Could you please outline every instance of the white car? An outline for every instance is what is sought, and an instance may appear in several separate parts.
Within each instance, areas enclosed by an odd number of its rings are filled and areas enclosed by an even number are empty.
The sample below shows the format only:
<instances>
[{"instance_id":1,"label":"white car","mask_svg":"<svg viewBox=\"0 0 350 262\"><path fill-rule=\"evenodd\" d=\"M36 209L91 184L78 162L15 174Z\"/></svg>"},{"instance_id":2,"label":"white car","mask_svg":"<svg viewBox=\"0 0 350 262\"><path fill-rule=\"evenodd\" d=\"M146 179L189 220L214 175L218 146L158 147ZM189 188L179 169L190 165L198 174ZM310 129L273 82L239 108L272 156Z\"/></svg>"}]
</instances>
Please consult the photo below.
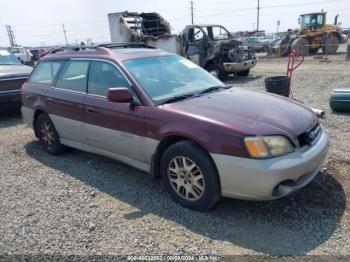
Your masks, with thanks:
<instances>
[{"instance_id":1,"label":"white car","mask_svg":"<svg viewBox=\"0 0 350 262\"><path fill-rule=\"evenodd\" d=\"M7 50L15 56L24 64L32 62L32 54L26 48L20 47L11 47Z\"/></svg>"}]
</instances>

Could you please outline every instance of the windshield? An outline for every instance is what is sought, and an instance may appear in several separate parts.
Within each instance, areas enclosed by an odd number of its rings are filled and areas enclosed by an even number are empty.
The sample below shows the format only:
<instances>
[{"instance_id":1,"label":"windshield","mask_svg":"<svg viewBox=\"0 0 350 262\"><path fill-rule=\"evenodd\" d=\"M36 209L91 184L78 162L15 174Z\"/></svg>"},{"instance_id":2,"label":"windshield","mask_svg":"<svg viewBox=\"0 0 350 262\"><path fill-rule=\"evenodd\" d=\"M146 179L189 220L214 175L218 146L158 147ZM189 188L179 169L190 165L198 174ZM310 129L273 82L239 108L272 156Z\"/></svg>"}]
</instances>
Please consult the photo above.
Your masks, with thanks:
<instances>
[{"instance_id":1,"label":"windshield","mask_svg":"<svg viewBox=\"0 0 350 262\"><path fill-rule=\"evenodd\" d=\"M19 60L13 55L5 51L1 51L0 49L0 65L16 65L21 64Z\"/></svg>"},{"instance_id":2,"label":"windshield","mask_svg":"<svg viewBox=\"0 0 350 262\"><path fill-rule=\"evenodd\" d=\"M163 57L159 57L145 58L125 61L124 64L128 70L145 91L155 104L159 104L172 98L187 95L198 94L211 87L217 86L224 87L226 86L220 81L203 69L183 57L177 56L167 56Z\"/></svg>"},{"instance_id":3,"label":"windshield","mask_svg":"<svg viewBox=\"0 0 350 262\"><path fill-rule=\"evenodd\" d=\"M322 27L324 22L324 18L323 14L309 14L307 15L302 15L300 18L300 27L302 30L305 29L317 29Z\"/></svg>"}]
</instances>

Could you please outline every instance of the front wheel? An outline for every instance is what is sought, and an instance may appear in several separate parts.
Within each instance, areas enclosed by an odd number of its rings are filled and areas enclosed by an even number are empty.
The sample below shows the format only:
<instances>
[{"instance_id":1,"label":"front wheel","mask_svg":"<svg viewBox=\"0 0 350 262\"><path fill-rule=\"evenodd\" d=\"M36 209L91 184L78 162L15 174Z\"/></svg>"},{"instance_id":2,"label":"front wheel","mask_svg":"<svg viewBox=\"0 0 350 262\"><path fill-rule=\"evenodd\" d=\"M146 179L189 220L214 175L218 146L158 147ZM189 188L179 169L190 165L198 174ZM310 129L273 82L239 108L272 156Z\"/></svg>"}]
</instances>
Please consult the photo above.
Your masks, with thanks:
<instances>
[{"instance_id":1,"label":"front wheel","mask_svg":"<svg viewBox=\"0 0 350 262\"><path fill-rule=\"evenodd\" d=\"M291 49L295 49L297 50L299 54L301 54L305 56L308 56L310 50L309 45L310 47L309 42L306 38L297 38L292 42Z\"/></svg>"},{"instance_id":2,"label":"front wheel","mask_svg":"<svg viewBox=\"0 0 350 262\"><path fill-rule=\"evenodd\" d=\"M248 70L241 71L236 73L236 76L241 77L245 77L249 75L250 71L250 69L246 69Z\"/></svg>"},{"instance_id":3,"label":"front wheel","mask_svg":"<svg viewBox=\"0 0 350 262\"><path fill-rule=\"evenodd\" d=\"M174 200L180 204L188 208L195 209L203 211L208 210L215 205L220 198L220 184L218 175L214 164L209 156L204 150L194 143L187 141L181 141L169 147L164 153L161 160L161 173L163 182L167 190Z\"/></svg>"},{"instance_id":4,"label":"front wheel","mask_svg":"<svg viewBox=\"0 0 350 262\"><path fill-rule=\"evenodd\" d=\"M206 68L207 71L211 74L217 78L221 80L224 80L226 75L224 68L221 65L217 64L209 64Z\"/></svg>"}]
</instances>

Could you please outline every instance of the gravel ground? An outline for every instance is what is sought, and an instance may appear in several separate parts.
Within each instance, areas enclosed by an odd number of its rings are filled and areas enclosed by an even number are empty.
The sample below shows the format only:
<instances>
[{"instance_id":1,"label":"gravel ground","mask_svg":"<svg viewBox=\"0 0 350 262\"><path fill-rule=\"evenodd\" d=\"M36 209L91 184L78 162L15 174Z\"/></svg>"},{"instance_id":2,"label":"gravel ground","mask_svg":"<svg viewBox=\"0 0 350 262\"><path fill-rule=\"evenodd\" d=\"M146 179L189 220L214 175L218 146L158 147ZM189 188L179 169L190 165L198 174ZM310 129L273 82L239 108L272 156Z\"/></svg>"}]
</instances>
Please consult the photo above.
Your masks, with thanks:
<instances>
[{"instance_id":1,"label":"gravel ground","mask_svg":"<svg viewBox=\"0 0 350 262\"><path fill-rule=\"evenodd\" d=\"M327 110L327 118L322 121L331 138L331 147L322 171L310 184L301 190L283 199L267 202L250 202L228 199L223 199L212 212L202 213L185 209L173 202L163 188L160 181L155 181L147 174L110 159L74 150L57 157L48 156L40 148L31 130L24 125L19 113L1 114L0 120L0 254L57 254L62 255L125 254L195 254L242 255L253 254L276 255L327 255L331 254L350 255L350 222L348 198L350 193L350 181L348 175L350 168L350 115L331 113L328 104L331 89L350 85L350 64L334 56L331 63L323 63L309 58L295 73L292 81L294 97L311 106ZM265 76L284 74L286 69L286 59L261 60L250 76L244 79L231 79L228 83L247 88L262 89Z\"/></svg>"}]
</instances>

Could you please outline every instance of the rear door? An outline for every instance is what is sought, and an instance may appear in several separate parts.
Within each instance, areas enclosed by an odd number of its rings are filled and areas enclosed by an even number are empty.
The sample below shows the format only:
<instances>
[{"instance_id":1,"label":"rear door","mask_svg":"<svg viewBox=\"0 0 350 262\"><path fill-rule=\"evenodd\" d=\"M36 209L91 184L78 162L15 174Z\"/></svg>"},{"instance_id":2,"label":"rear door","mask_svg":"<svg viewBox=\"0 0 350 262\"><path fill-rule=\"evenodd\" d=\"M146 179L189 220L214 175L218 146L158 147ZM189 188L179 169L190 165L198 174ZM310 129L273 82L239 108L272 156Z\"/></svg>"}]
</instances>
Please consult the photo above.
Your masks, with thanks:
<instances>
[{"instance_id":1,"label":"rear door","mask_svg":"<svg viewBox=\"0 0 350 262\"><path fill-rule=\"evenodd\" d=\"M48 96L48 104L49 114L61 138L64 139L80 143L85 143L86 141L83 131L83 104L82 106L83 98L86 94L87 84L87 78L89 65L89 61L74 60L70 60L66 62L61 71L56 82L55 88L50 90Z\"/></svg>"},{"instance_id":2,"label":"rear door","mask_svg":"<svg viewBox=\"0 0 350 262\"><path fill-rule=\"evenodd\" d=\"M96 60L91 62L88 85L88 93L84 100L84 120L85 124L84 131L86 134L88 144L95 148L116 154L143 162L148 162L149 158L146 152L145 145L146 137L144 123L144 106L139 106L133 107L128 103L117 103L108 101L107 94L109 88L120 87L127 87L133 94L134 100L139 101L133 91L130 83L118 67L113 62Z\"/></svg>"}]
</instances>

